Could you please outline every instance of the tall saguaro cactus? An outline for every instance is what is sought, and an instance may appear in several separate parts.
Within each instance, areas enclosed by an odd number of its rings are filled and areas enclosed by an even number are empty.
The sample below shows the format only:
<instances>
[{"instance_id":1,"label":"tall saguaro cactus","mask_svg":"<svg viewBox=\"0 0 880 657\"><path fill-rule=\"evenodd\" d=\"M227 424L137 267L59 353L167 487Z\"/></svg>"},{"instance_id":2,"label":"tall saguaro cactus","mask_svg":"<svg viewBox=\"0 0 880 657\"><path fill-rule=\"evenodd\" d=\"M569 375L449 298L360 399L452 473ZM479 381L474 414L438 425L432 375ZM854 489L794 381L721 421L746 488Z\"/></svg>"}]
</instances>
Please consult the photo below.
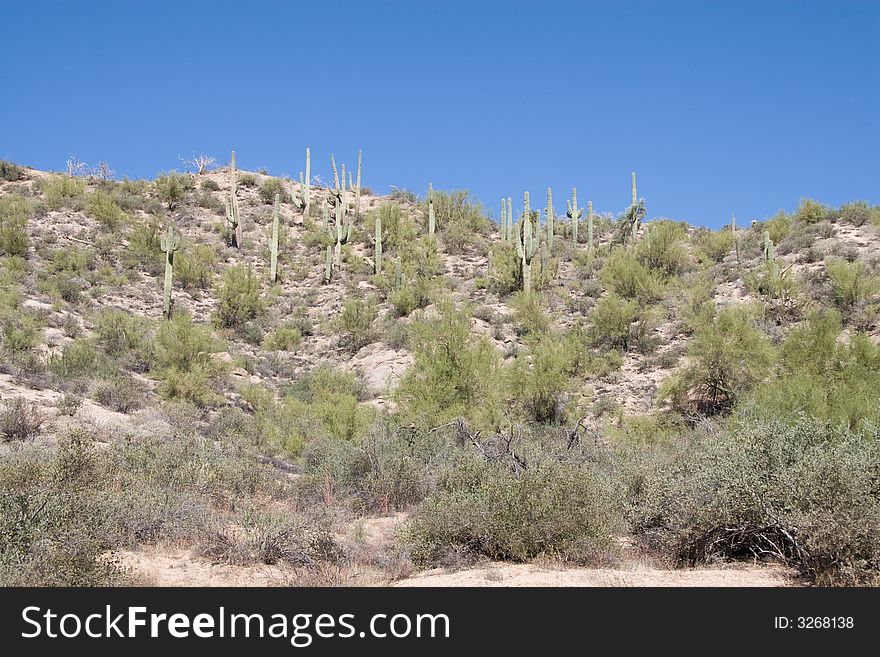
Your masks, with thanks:
<instances>
[{"instance_id":1,"label":"tall saguaro cactus","mask_svg":"<svg viewBox=\"0 0 880 657\"><path fill-rule=\"evenodd\" d=\"M270 242L270 280L273 284L277 281L277 270L279 246L280 201L280 195L276 194L274 198L274 206L271 237Z\"/></svg>"},{"instance_id":2,"label":"tall saguaro cactus","mask_svg":"<svg viewBox=\"0 0 880 657\"><path fill-rule=\"evenodd\" d=\"M554 213L552 199L552 190L549 186L547 189L547 205L546 212L547 234L547 246L552 251L554 234Z\"/></svg>"},{"instance_id":3,"label":"tall saguaro cactus","mask_svg":"<svg viewBox=\"0 0 880 657\"><path fill-rule=\"evenodd\" d=\"M242 237L239 208L237 196L237 175L235 159L235 151L233 150L231 156L229 177L230 175L230 191L227 198L226 209L226 218L230 228L232 237L232 245L240 250L242 246Z\"/></svg>"},{"instance_id":4,"label":"tall saguaro cactus","mask_svg":"<svg viewBox=\"0 0 880 657\"><path fill-rule=\"evenodd\" d=\"M770 237L768 231L764 231L763 235L764 241L764 245L763 249L765 262L770 262L775 260L775 246L772 239Z\"/></svg>"},{"instance_id":5,"label":"tall saguaro cactus","mask_svg":"<svg viewBox=\"0 0 880 657\"><path fill-rule=\"evenodd\" d=\"M341 264L341 247L348 242L352 229L352 221L348 219L348 194L345 179L345 164L341 168L341 185L334 157L331 153L331 162L334 174L335 188L332 192L335 206L335 224L334 228L327 227L329 234L335 243L334 252L334 266L338 268Z\"/></svg>"},{"instance_id":6,"label":"tall saguaro cactus","mask_svg":"<svg viewBox=\"0 0 880 657\"><path fill-rule=\"evenodd\" d=\"M355 198L355 220L357 221L360 217L361 180L362 160L362 150L358 150L358 159L356 183L354 188Z\"/></svg>"},{"instance_id":7,"label":"tall saguaro cactus","mask_svg":"<svg viewBox=\"0 0 880 657\"><path fill-rule=\"evenodd\" d=\"M507 239L507 215L505 199L502 197L501 204L501 210L500 233L501 241L506 243Z\"/></svg>"},{"instance_id":8,"label":"tall saguaro cactus","mask_svg":"<svg viewBox=\"0 0 880 657\"><path fill-rule=\"evenodd\" d=\"M529 200L529 192L524 192L524 211L521 226L517 227L516 234L516 243L517 255L521 263L522 269L522 275L523 291L528 295L531 291L531 263L533 258L537 251L538 245L538 239L533 238L532 224L530 215Z\"/></svg>"},{"instance_id":9,"label":"tall saguaro cactus","mask_svg":"<svg viewBox=\"0 0 880 657\"><path fill-rule=\"evenodd\" d=\"M507 196L507 240L509 242L513 242L514 238L514 228L515 222L513 218L513 213L512 198Z\"/></svg>"},{"instance_id":10,"label":"tall saguaro cactus","mask_svg":"<svg viewBox=\"0 0 880 657\"><path fill-rule=\"evenodd\" d=\"M381 213L376 216L375 226L374 247L375 251L374 256L374 265L375 273L379 275L382 271L383 243L382 226Z\"/></svg>"},{"instance_id":11,"label":"tall saguaro cactus","mask_svg":"<svg viewBox=\"0 0 880 657\"><path fill-rule=\"evenodd\" d=\"M175 229L172 223L169 222L165 233L160 239L161 250L165 253L165 270L164 283L163 306L163 314L164 318L170 320L172 312L172 299L171 295L173 280L173 269L174 253L180 248L181 242L180 236Z\"/></svg>"},{"instance_id":12,"label":"tall saguaro cactus","mask_svg":"<svg viewBox=\"0 0 880 657\"><path fill-rule=\"evenodd\" d=\"M576 187L572 187L572 199L566 203L568 208L566 215L571 221L572 238L574 243L578 244L578 226L580 218L583 216L583 210L577 207L577 194Z\"/></svg>"},{"instance_id":13,"label":"tall saguaro cactus","mask_svg":"<svg viewBox=\"0 0 880 657\"><path fill-rule=\"evenodd\" d=\"M428 213L428 234L432 236L435 234L436 226L436 222L433 201L433 191L432 184L429 182L427 195Z\"/></svg>"},{"instance_id":14,"label":"tall saguaro cactus","mask_svg":"<svg viewBox=\"0 0 880 657\"><path fill-rule=\"evenodd\" d=\"M300 171L300 185L299 198L295 191L291 195L295 206L303 211L303 216L307 217L309 214L311 198L310 189L310 150L307 146L306 151L305 178Z\"/></svg>"},{"instance_id":15,"label":"tall saguaro cactus","mask_svg":"<svg viewBox=\"0 0 880 657\"><path fill-rule=\"evenodd\" d=\"M594 248L593 237L594 230L593 219L593 212L592 201L590 200L587 205L588 216L587 231L588 252L592 252Z\"/></svg>"},{"instance_id":16,"label":"tall saguaro cactus","mask_svg":"<svg viewBox=\"0 0 880 657\"><path fill-rule=\"evenodd\" d=\"M634 244L637 240L641 221L646 215L646 211L644 199L639 200L637 196L636 185L636 174L632 171L631 184L632 200L628 219L631 232L631 239Z\"/></svg>"}]
</instances>

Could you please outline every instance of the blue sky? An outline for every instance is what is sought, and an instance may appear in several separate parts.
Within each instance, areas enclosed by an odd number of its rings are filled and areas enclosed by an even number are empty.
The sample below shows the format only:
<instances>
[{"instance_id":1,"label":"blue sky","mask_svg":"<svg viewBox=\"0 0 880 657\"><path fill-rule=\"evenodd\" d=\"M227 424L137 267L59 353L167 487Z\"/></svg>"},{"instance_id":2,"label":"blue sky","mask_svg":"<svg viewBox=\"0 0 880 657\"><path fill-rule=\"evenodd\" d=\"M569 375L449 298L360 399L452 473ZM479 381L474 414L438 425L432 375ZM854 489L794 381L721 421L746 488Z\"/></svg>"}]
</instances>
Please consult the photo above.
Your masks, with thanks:
<instances>
[{"instance_id":1,"label":"blue sky","mask_svg":"<svg viewBox=\"0 0 880 657\"><path fill-rule=\"evenodd\" d=\"M5 54L0 63L0 157L44 169L60 169L70 153L89 163L105 158L119 176L146 177L180 166L179 157L204 152L224 163L234 147L240 167L296 175L303 167L304 147L312 148L312 173L329 178L329 152L350 164L364 148L364 183L382 193L394 185L421 192L431 180L437 189L468 188L497 218L501 196L512 195L519 206L525 189L542 208L549 184L559 211L574 184L582 206L591 198L597 211L621 211L630 201L630 172L635 170L651 217L665 216L714 227L726 222L733 211L741 223L794 207L804 195L836 205L857 198L880 204L880 2L747 1L485 2L360 1L309 2L60 2L0 0L0 38Z\"/></svg>"}]
</instances>

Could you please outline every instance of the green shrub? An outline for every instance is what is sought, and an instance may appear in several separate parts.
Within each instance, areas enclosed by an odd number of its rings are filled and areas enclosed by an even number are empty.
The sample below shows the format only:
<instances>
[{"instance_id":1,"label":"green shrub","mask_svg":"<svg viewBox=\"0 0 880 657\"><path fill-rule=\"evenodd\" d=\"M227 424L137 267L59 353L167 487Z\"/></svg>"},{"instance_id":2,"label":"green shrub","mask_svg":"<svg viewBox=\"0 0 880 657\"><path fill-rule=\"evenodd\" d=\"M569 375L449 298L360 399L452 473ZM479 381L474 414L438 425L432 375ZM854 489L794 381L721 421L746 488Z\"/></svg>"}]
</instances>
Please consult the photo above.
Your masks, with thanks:
<instances>
[{"instance_id":1,"label":"green shrub","mask_svg":"<svg viewBox=\"0 0 880 657\"><path fill-rule=\"evenodd\" d=\"M600 345L619 346L625 350L629 348L632 338L631 327L639 315L639 307L637 302L625 299L613 293L601 298L592 311L590 317L592 324L592 335L594 343Z\"/></svg>"},{"instance_id":2,"label":"green shrub","mask_svg":"<svg viewBox=\"0 0 880 657\"><path fill-rule=\"evenodd\" d=\"M184 400L200 407L212 404L217 398L214 389L223 370L222 365L211 358L211 353L217 350L217 344L208 328L194 324L190 316L185 313L179 312L174 314L172 320L161 323L155 339L156 355L154 373L162 381L158 392L166 398Z\"/></svg>"},{"instance_id":3,"label":"green shrub","mask_svg":"<svg viewBox=\"0 0 880 657\"><path fill-rule=\"evenodd\" d=\"M214 318L217 325L222 328L240 328L247 322L257 317L264 309L263 302L260 296L260 282L249 266L237 265L224 270L218 292L218 307Z\"/></svg>"},{"instance_id":4,"label":"green shrub","mask_svg":"<svg viewBox=\"0 0 880 657\"><path fill-rule=\"evenodd\" d=\"M794 216L796 220L809 224L814 224L822 221L828 218L831 212L829 207L814 200L806 198L802 198L799 202L797 210Z\"/></svg>"},{"instance_id":5,"label":"green shrub","mask_svg":"<svg viewBox=\"0 0 880 657\"><path fill-rule=\"evenodd\" d=\"M355 352L376 340L376 334L374 323L378 316L378 307L374 298L362 299L353 298L344 300L343 308L334 324L341 334L340 342L349 350Z\"/></svg>"},{"instance_id":6,"label":"green shrub","mask_svg":"<svg viewBox=\"0 0 880 657\"><path fill-rule=\"evenodd\" d=\"M190 289L194 288L203 289L209 289L212 284L216 267L217 257L214 249L210 245L201 244L182 249L175 255L174 264L174 272L176 278L184 288Z\"/></svg>"},{"instance_id":7,"label":"green shrub","mask_svg":"<svg viewBox=\"0 0 880 657\"><path fill-rule=\"evenodd\" d=\"M661 298L662 290L662 284L651 270L639 261L633 252L620 247L615 247L605 262L600 274L601 281L607 288L622 297L639 301L641 303L650 303Z\"/></svg>"},{"instance_id":8,"label":"green shrub","mask_svg":"<svg viewBox=\"0 0 880 657\"><path fill-rule=\"evenodd\" d=\"M78 339L65 345L59 354L55 354L50 357L48 364L51 372L62 379L68 381L79 378L93 377L99 357L91 343L84 339Z\"/></svg>"},{"instance_id":9,"label":"green shrub","mask_svg":"<svg viewBox=\"0 0 880 657\"><path fill-rule=\"evenodd\" d=\"M41 429L47 418L34 403L28 402L22 398L17 397L5 402L0 413L0 437L4 441L20 441L31 440L40 433Z\"/></svg>"},{"instance_id":10,"label":"green shrub","mask_svg":"<svg viewBox=\"0 0 880 657\"><path fill-rule=\"evenodd\" d=\"M279 195L281 202L286 202L287 195L282 181L276 178L267 178L260 186L258 190L259 198L266 204L273 204L275 195Z\"/></svg>"},{"instance_id":11,"label":"green shrub","mask_svg":"<svg viewBox=\"0 0 880 657\"><path fill-rule=\"evenodd\" d=\"M533 462L521 471L513 472L507 463L487 462L476 456L468 456L441 472L438 487L418 509L406 529L404 540L417 564L423 566L438 565L469 556L483 556L491 559L521 562L541 556L552 557L580 564L597 564L605 562L613 551L613 532L618 523L608 487L603 478L587 469L568 464Z\"/></svg>"},{"instance_id":12,"label":"green shrub","mask_svg":"<svg viewBox=\"0 0 880 657\"><path fill-rule=\"evenodd\" d=\"M84 195L86 186L84 181L65 175L54 175L40 181L40 187L45 197L47 205L51 210L58 210L64 207L77 209Z\"/></svg>"},{"instance_id":13,"label":"green shrub","mask_svg":"<svg viewBox=\"0 0 880 657\"><path fill-rule=\"evenodd\" d=\"M784 238L788 236L792 229L792 224L791 219L784 211L780 210L777 214L762 224L756 226L759 236L765 231L769 233L770 238L774 244L780 244Z\"/></svg>"},{"instance_id":14,"label":"green shrub","mask_svg":"<svg viewBox=\"0 0 880 657\"><path fill-rule=\"evenodd\" d=\"M86 209L88 214L96 219L108 230L115 230L126 218L126 214L116 203L113 197L109 194L100 190L97 190L88 195L86 202Z\"/></svg>"},{"instance_id":15,"label":"green shrub","mask_svg":"<svg viewBox=\"0 0 880 657\"><path fill-rule=\"evenodd\" d=\"M124 372L119 372L110 377L97 382L91 396L101 405L116 412L128 413L143 406L146 396L146 389L132 377Z\"/></svg>"},{"instance_id":16,"label":"green shrub","mask_svg":"<svg viewBox=\"0 0 880 657\"><path fill-rule=\"evenodd\" d=\"M880 385L880 348L865 335L860 334L847 338L842 332L840 316L836 311L811 314L805 322L791 329L781 347L780 367L773 377L763 385L759 386L741 402L740 412L766 418L777 417L788 419L804 415L855 428L871 423L880 423L880 406L875 402L877 389Z\"/></svg>"},{"instance_id":17,"label":"green shrub","mask_svg":"<svg viewBox=\"0 0 880 657\"><path fill-rule=\"evenodd\" d=\"M204 179L201 183L200 188L205 192L212 192L220 190L220 186L215 180L211 179Z\"/></svg>"},{"instance_id":18,"label":"green shrub","mask_svg":"<svg viewBox=\"0 0 880 657\"><path fill-rule=\"evenodd\" d=\"M550 319L543 309L541 296L533 292L527 294L521 291L512 297L509 304L514 312L514 319L521 335L532 335L545 333L549 329Z\"/></svg>"},{"instance_id":19,"label":"green shrub","mask_svg":"<svg viewBox=\"0 0 880 657\"><path fill-rule=\"evenodd\" d=\"M676 409L687 411L693 407L711 413L726 410L743 394L768 377L774 357L774 350L755 324L751 309L740 306L732 306L723 309L713 318L706 318L697 328L688 348L690 363L682 370L664 381L658 394L660 401L669 400Z\"/></svg>"},{"instance_id":20,"label":"green shrub","mask_svg":"<svg viewBox=\"0 0 880 657\"><path fill-rule=\"evenodd\" d=\"M459 416L480 425L490 425L498 421L500 410L500 363L498 351L484 338L470 333L470 316L447 303L441 306L439 318L419 320L413 323L411 338L414 362L407 370L394 395L403 416L422 428L437 426Z\"/></svg>"},{"instance_id":21,"label":"green shrub","mask_svg":"<svg viewBox=\"0 0 880 657\"><path fill-rule=\"evenodd\" d=\"M396 316L401 317L407 316L415 310L427 307L431 302L431 295L433 288L432 280L427 277L419 277L406 280L400 289L389 292L388 301L393 307Z\"/></svg>"},{"instance_id":22,"label":"green shrub","mask_svg":"<svg viewBox=\"0 0 880 657\"><path fill-rule=\"evenodd\" d=\"M444 192L434 190L433 195L433 200L437 230L442 231L447 251L451 253L460 253L465 246L475 244L477 237L481 234L487 234L491 227L491 222L484 216L481 206L470 198L468 192L463 190ZM427 225L427 203L424 207L424 220Z\"/></svg>"},{"instance_id":23,"label":"green shrub","mask_svg":"<svg viewBox=\"0 0 880 657\"><path fill-rule=\"evenodd\" d=\"M153 182L157 196L169 211L173 211L183 199L188 191L192 190L194 186L194 182L191 176L186 175L182 175L176 172L161 173Z\"/></svg>"},{"instance_id":24,"label":"green shrub","mask_svg":"<svg viewBox=\"0 0 880 657\"><path fill-rule=\"evenodd\" d=\"M863 200L843 205L840 210L840 221L857 226L861 226L871 223L875 225L880 225L880 207L876 206L871 206Z\"/></svg>"},{"instance_id":25,"label":"green shrub","mask_svg":"<svg viewBox=\"0 0 880 657\"><path fill-rule=\"evenodd\" d=\"M543 335L528 341L528 352L519 352L513 364L511 374L511 387L516 401L523 406L528 416L537 422L565 422L565 394L568 390L575 365L574 354L564 339L554 335Z\"/></svg>"},{"instance_id":26,"label":"green shrub","mask_svg":"<svg viewBox=\"0 0 880 657\"><path fill-rule=\"evenodd\" d=\"M645 237L636 245L636 256L639 261L650 269L666 276L678 275L686 268L688 257L687 252L683 244L687 240L686 225L682 223L667 221L657 221L649 223Z\"/></svg>"},{"instance_id":27,"label":"green shrub","mask_svg":"<svg viewBox=\"0 0 880 657\"><path fill-rule=\"evenodd\" d=\"M809 418L787 421L752 418L728 432L715 432L685 446L674 461L657 467L638 487L642 494L635 523L638 533L653 536L656 542L668 545L682 563L693 564L719 558L744 559L775 559L798 567L803 574L819 584L876 584L880 579L880 497L877 490L880 438L875 424L858 432Z\"/></svg>"},{"instance_id":28,"label":"green shrub","mask_svg":"<svg viewBox=\"0 0 880 657\"><path fill-rule=\"evenodd\" d=\"M24 178L24 172L22 168L9 161L4 160L0 160L0 181L16 182Z\"/></svg>"},{"instance_id":29,"label":"green shrub","mask_svg":"<svg viewBox=\"0 0 880 657\"><path fill-rule=\"evenodd\" d=\"M299 329L292 322L288 322L277 328L266 336L262 343L262 349L270 351L296 351L302 342L302 335Z\"/></svg>"},{"instance_id":30,"label":"green shrub","mask_svg":"<svg viewBox=\"0 0 880 657\"><path fill-rule=\"evenodd\" d=\"M880 278L868 274L862 262L848 262L836 259L825 260L825 270L831 284L835 304L841 309L846 310L852 309L855 305L880 293Z\"/></svg>"},{"instance_id":31,"label":"green shrub","mask_svg":"<svg viewBox=\"0 0 880 657\"><path fill-rule=\"evenodd\" d=\"M29 245L29 238L27 230L27 221L33 214L32 205L28 199L18 194L0 197L0 255L27 257Z\"/></svg>"},{"instance_id":32,"label":"green shrub","mask_svg":"<svg viewBox=\"0 0 880 657\"><path fill-rule=\"evenodd\" d=\"M708 258L717 263L722 262L728 254L732 252L735 246L734 235L729 229L725 228L718 231L713 231L709 230L701 234L695 241L696 245Z\"/></svg>"},{"instance_id":33,"label":"green shrub","mask_svg":"<svg viewBox=\"0 0 880 657\"><path fill-rule=\"evenodd\" d=\"M161 230L161 223L158 217L152 216L146 220L135 223L128 237L128 247L122 251L122 259L128 266L143 267L156 275L164 266L164 254L161 250L160 234Z\"/></svg>"},{"instance_id":34,"label":"green shrub","mask_svg":"<svg viewBox=\"0 0 880 657\"><path fill-rule=\"evenodd\" d=\"M94 320L94 330L97 343L110 357L123 359L128 366L139 371L144 371L151 366L154 356L154 347L152 339L148 334L149 324L147 320L124 311L106 310L99 313Z\"/></svg>"},{"instance_id":35,"label":"green shrub","mask_svg":"<svg viewBox=\"0 0 880 657\"><path fill-rule=\"evenodd\" d=\"M364 233L369 236L374 235L376 218L381 216L385 252L395 254L409 249L413 243L417 241L419 235L419 231L413 219L407 214L403 214L399 205L395 203L385 203L377 209L370 211L366 216L364 222Z\"/></svg>"}]
</instances>

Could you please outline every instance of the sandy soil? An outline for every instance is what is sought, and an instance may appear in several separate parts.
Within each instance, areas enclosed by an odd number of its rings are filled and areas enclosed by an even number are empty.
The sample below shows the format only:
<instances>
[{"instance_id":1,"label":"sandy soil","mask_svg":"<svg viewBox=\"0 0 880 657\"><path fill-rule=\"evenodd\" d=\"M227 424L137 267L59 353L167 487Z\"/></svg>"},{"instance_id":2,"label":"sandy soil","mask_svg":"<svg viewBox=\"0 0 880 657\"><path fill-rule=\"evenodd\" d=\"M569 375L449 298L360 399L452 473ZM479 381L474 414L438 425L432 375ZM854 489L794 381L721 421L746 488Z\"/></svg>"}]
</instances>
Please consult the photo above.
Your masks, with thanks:
<instances>
[{"instance_id":1,"label":"sandy soil","mask_svg":"<svg viewBox=\"0 0 880 657\"><path fill-rule=\"evenodd\" d=\"M772 587L802 585L793 570L780 566L740 564L692 569L670 570L642 567L630 569L590 568L556 568L531 564L492 564L482 568L448 572L438 569L427 571L397 582L394 586L409 587L478 587L497 586L520 587L561 587L565 586L598 587Z\"/></svg>"}]
</instances>

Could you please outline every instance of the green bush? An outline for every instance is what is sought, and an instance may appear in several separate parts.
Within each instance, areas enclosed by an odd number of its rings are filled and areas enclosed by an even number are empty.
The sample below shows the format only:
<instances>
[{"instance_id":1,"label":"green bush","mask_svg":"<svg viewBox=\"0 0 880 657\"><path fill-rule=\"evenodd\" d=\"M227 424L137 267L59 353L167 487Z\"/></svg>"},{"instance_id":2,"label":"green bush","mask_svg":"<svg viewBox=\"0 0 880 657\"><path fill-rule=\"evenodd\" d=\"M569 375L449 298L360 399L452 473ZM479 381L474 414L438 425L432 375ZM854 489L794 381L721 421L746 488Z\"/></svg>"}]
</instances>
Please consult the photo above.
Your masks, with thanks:
<instances>
[{"instance_id":1,"label":"green bush","mask_svg":"<svg viewBox=\"0 0 880 657\"><path fill-rule=\"evenodd\" d=\"M266 336L262 343L262 349L270 351L296 351L302 342L302 334L293 322L286 322L285 324L277 328Z\"/></svg>"},{"instance_id":2,"label":"green bush","mask_svg":"<svg viewBox=\"0 0 880 657\"><path fill-rule=\"evenodd\" d=\"M814 200L806 198L802 198L799 202L797 210L794 216L796 220L809 224L814 224L827 219L831 213L831 208Z\"/></svg>"},{"instance_id":3,"label":"green bush","mask_svg":"<svg viewBox=\"0 0 880 657\"><path fill-rule=\"evenodd\" d=\"M708 258L717 263L722 262L728 254L734 251L735 244L734 235L729 229L725 228L718 231L714 231L708 230L700 235L695 241L696 245Z\"/></svg>"},{"instance_id":4,"label":"green bush","mask_svg":"<svg viewBox=\"0 0 880 657\"><path fill-rule=\"evenodd\" d=\"M146 371L153 362L154 354L154 344L149 333L149 322L143 318L136 316L124 311L106 310L99 313L94 320L94 331L97 344L111 357L124 360L127 366L138 371Z\"/></svg>"},{"instance_id":5,"label":"green bush","mask_svg":"<svg viewBox=\"0 0 880 657\"><path fill-rule=\"evenodd\" d=\"M108 230L115 230L126 218L126 214L116 203L113 197L109 194L101 190L97 190L88 195L86 202L86 209L88 214L96 219Z\"/></svg>"},{"instance_id":6,"label":"green bush","mask_svg":"<svg viewBox=\"0 0 880 657\"><path fill-rule=\"evenodd\" d=\"M600 274L601 281L608 289L627 299L637 300L641 303L651 303L662 297L662 283L650 269L640 262L632 251L619 247L615 247L605 262Z\"/></svg>"},{"instance_id":7,"label":"green bush","mask_svg":"<svg viewBox=\"0 0 880 657\"><path fill-rule=\"evenodd\" d=\"M279 195L281 202L286 202L287 198L287 195L282 181L276 178L268 178L259 186L258 193L260 198L264 204L273 204L275 195Z\"/></svg>"},{"instance_id":8,"label":"green bush","mask_svg":"<svg viewBox=\"0 0 880 657\"><path fill-rule=\"evenodd\" d=\"M566 341L555 335L545 335L528 340L528 352L518 353L511 370L511 387L515 401L523 406L528 417L537 422L552 422L560 423L565 421L565 395L571 384L571 376L574 372L575 362L575 355Z\"/></svg>"},{"instance_id":9,"label":"green bush","mask_svg":"<svg viewBox=\"0 0 880 657\"><path fill-rule=\"evenodd\" d=\"M600 298L590 316L592 324L592 334L594 343L600 345L619 346L625 350L629 348L633 336L631 327L639 315L639 307L637 302L625 299L613 293Z\"/></svg>"},{"instance_id":10,"label":"green bush","mask_svg":"<svg viewBox=\"0 0 880 657\"><path fill-rule=\"evenodd\" d=\"M0 180L11 182L15 182L24 178L24 172L22 168L9 161L4 160L0 160Z\"/></svg>"},{"instance_id":11,"label":"green bush","mask_svg":"<svg viewBox=\"0 0 880 657\"><path fill-rule=\"evenodd\" d=\"M468 192L463 190L444 192L434 190L433 199L437 231L442 231L447 251L451 253L460 253L465 246L475 244L478 236L482 234L487 234L491 227L491 222L485 216L480 205L471 199ZM424 208L424 220L427 224L427 203Z\"/></svg>"},{"instance_id":12,"label":"green bush","mask_svg":"<svg viewBox=\"0 0 880 657\"><path fill-rule=\"evenodd\" d=\"M58 210L65 207L77 210L84 195L86 186L84 181L65 175L54 175L40 181L40 187L45 197L47 205L51 210Z\"/></svg>"},{"instance_id":13,"label":"green bush","mask_svg":"<svg viewBox=\"0 0 880 657\"><path fill-rule=\"evenodd\" d=\"M431 302L431 295L433 288L433 284L430 278L422 276L414 279L407 279L400 289L389 292L388 301L393 307L396 316L401 317L407 316L415 310L427 307Z\"/></svg>"},{"instance_id":14,"label":"green bush","mask_svg":"<svg viewBox=\"0 0 880 657\"><path fill-rule=\"evenodd\" d=\"M660 401L669 400L676 409L687 411L695 407L703 412L713 413L729 409L740 396L768 377L775 356L773 348L755 324L752 312L748 307L732 306L723 309L713 318L705 318L697 328L688 348L689 365L662 383L658 396Z\"/></svg>"},{"instance_id":15,"label":"green bush","mask_svg":"<svg viewBox=\"0 0 880 657\"><path fill-rule=\"evenodd\" d=\"M215 250L211 246L204 244L199 244L194 246L182 249L175 255L174 264L175 276L183 287L189 289L209 289L213 282L217 261Z\"/></svg>"},{"instance_id":16,"label":"green bush","mask_svg":"<svg viewBox=\"0 0 880 657\"><path fill-rule=\"evenodd\" d=\"M590 470L569 464L533 462L520 471L514 473L506 462L488 462L470 454L440 473L438 487L417 510L406 529L404 539L417 565L429 566L458 561L463 557L483 556L491 559L521 562L541 556L552 557L580 564L599 564L607 561L613 550L613 532L619 524L609 489L603 478Z\"/></svg>"},{"instance_id":17,"label":"green bush","mask_svg":"<svg viewBox=\"0 0 880 657\"><path fill-rule=\"evenodd\" d=\"M29 245L29 238L27 230L27 221L32 215L32 205L28 199L18 194L0 197L0 255L27 257Z\"/></svg>"},{"instance_id":18,"label":"green bush","mask_svg":"<svg viewBox=\"0 0 880 657\"><path fill-rule=\"evenodd\" d=\"M545 333L549 329L550 319L543 309L541 296L533 292L527 294L521 291L512 297L509 304L514 312L514 319L518 327L519 332L523 335L533 335Z\"/></svg>"},{"instance_id":19,"label":"green bush","mask_svg":"<svg viewBox=\"0 0 880 657\"><path fill-rule=\"evenodd\" d=\"M859 303L868 299L880 293L880 277L870 275L866 271L863 262L848 262L837 259L830 259L825 261L825 270L831 284L835 305L844 310L849 310Z\"/></svg>"},{"instance_id":20,"label":"green bush","mask_svg":"<svg viewBox=\"0 0 880 657\"><path fill-rule=\"evenodd\" d=\"M237 265L224 270L218 292L218 307L214 318L217 325L222 328L240 328L247 322L255 318L263 312L264 308L263 302L260 296L260 282L249 266Z\"/></svg>"},{"instance_id":21,"label":"green bush","mask_svg":"<svg viewBox=\"0 0 880 657\"><path fill-rule=\"evenodd\" d=\"M160 234L161 230L161 223L158 217L152 216L146 220L135 223L128 237L128 247L122 251L122 259L130 267L143 267L156 275L164 266L164 254L161 250Z\"/></svg>"},{"instance_id":22,"label":"green bush","mask_svg":"<svg viewBox=\"0 0 880 657\"><path fill-rule=\"evenodd\" d=\"M485 337L471 334L469 315L446 302L440 309L440 316L433 319L423 319L413 323L411 337L414 363L406 372L395 394L402 416L418 426L427 427L437 426L460 416L479 425L491 425L500 421L500 361L498 352Z\"/></svg>"},{"instance_id":23,"label":"green bush","mask_svg":"<svg viewBox=\"0 0 880 657\"><path fill-rule=\"evenodd\" d=\"M719 558L744 559L774 559L798 567L802 573L819 584L876 584L880 579L880 498L876 485L880 471L880 434L874 424L857 432L805 417L792 421L752 418L728 432L716 432L685 445L673 461L660 464L638 484L640 502L635 505L636 531L670 547L682 563L693 564Z\"/></svg>"},{"instance_id":24,"label":"green bush","mask_svg":"<svg viewBox=\"0 0 880 657\"><path fill-rule=\"evenodd\" d=\"M36 405L21 398L17 397L5 402L0 413L0 437L4 441L20 441L31 440L40 433L42 426L47 419Z\"/></svg>"},{"instance_id":25,"label":"green bush","mask_svg":"<svg viewBox=\"0 0 880 657\"><path fill-rule=\"evenodd\" d=\"M862 226L870 223L880 226L880 207L876 206L871 206L867 203L863 201L859 201L843 205L840 210L840 221L857 226Z\"/></svg>"},{"instance_id":26,"label":"green bush","mask_svg":"<svg viewBox=\"0 0 880 657\"><path fill-rule=\"evenodd\" d=\"M685 224L671 221L654 221L649 224L646 235L636 246L636 256L639 261L650 269L665 276L676 276L687 267L688 255L684 246L687 236Z\"/></svg>"},{"instance_id":27,"label":"green bush","mask_svg":"<svg viewBox=\"0 0 880 657\"><path fill-rule=\"evenodd\" d=\"M194 186L194 181L191 176L179 174L178 172L161 173L153 182L157 196L169 211L173 211L183 199L188 191L192 190Z\"/></svg>"},{"instance_id":28,"label":"green bush","mask_svg":"<svg viewBox=\"0 0 880 657\"><path fill-rule=\"evenodd\" d=\"M48 365L51 372L62 379L68 381L79 378L91 378L94 374L99 357L91 342L85 339L78 339L65 345L60 353L50 356Z\"/></svg>"},{"instance_id":29,"label":"green bush","mask_svg":"<svg viewBox=\"0 0 880 657\"><path fill-rule=\"evenodd\" d=\"M779 417L788 419L804 415L855 428L871 423L880 423L880 406L875 402L877 390L880 386L880 347L863 334L848 337L842 332L840 315L835 311L811 314L805 322L791 329L781 347L779 367L774 376L763 385L759 386L741 402L740 412L766 418Z\"/></svg>"},{"instance_id":30,"label":"green bush","mask_svg":"<svg viewBox=\"0 0 880 657\"><path fill-rule=\"evenodd\" d=\"M784 211L780 210L777 214L762 224L759 224L755 227L761 236L764 231L768 232L770 238L774 244L779 244L784 238L788 236L792 229L792 222L790 217Z\"/></svg>"},{"instance_id":31,"label":"green bush","mask_svg":"<svg viewBox=\"0 0 880 657\"><path fill-rule=\"evenodd\" d=\"M374 323L378 316L378 306L374 298L362 299L354 298L344 300L343 308L334 324L337 329L341 334L340 342L350 351L355 352L376 340L377 336Z\"/></svg>"}]
</instances>

